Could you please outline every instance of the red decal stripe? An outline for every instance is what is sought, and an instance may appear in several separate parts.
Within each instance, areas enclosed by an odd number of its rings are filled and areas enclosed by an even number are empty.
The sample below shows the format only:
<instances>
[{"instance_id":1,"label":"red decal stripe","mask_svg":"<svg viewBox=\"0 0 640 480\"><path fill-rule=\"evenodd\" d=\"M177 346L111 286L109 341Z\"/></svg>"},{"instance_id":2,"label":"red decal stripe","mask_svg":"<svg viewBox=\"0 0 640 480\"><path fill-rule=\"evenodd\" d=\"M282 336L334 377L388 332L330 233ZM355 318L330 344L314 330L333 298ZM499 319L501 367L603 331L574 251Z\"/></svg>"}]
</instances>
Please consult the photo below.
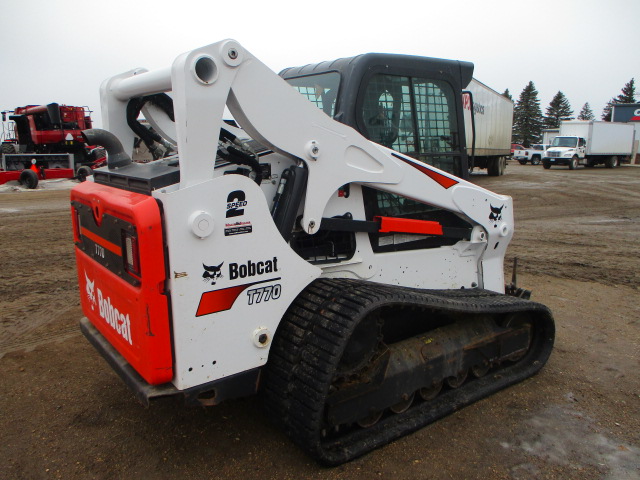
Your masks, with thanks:
<instances>
[{"instance_id":1,"label":"red decal stripe","mask_svg":"<svg viewBox=\"0 0 640 480\"><path fill-rule=\"evenodd\" d=\"M81 234L115 254L122 257L122 251L121 247L109 241L86 229L81 227Z\"/></svg>"},{"instance_id":2,"label":"red decal stripe","mask_svg":"<svg viewBox=\"0 0 640 480\"><path fill-rule=\"evenodd\" d=\"M444 188L447 189L459 183L458 181L451 178L447 176L441 174L425 166L417 164L402 157L398 155L392 155L395 157L403 161L423 173L436 182Z\"/></svg>"},{"instance_id":3,"label":"red decal stripe","mask_svg":"<svg viewBox=\"0 0 640 480\"><path fill-rule=\"evenodd\" d=\"M218 290L204 292L201 297L196 314L196 317L198 317L231 309L236 300L243 291L249 287L257 284L280 280L281 277L272 279L259 281Z\"/></svg>"},{"instance_id":4,"label":"red decal stripe","mask_svg":"<svg viewBox=\"0 0 640 480\"><path fill-rule=\"evenodd\" d=\"M376 216L374 220L379 221L380 225L379 232L384 233L410 233L430 235L443 235L442 225L435 221L427 221L421 220Z\"/></svg>"}]
</instances>

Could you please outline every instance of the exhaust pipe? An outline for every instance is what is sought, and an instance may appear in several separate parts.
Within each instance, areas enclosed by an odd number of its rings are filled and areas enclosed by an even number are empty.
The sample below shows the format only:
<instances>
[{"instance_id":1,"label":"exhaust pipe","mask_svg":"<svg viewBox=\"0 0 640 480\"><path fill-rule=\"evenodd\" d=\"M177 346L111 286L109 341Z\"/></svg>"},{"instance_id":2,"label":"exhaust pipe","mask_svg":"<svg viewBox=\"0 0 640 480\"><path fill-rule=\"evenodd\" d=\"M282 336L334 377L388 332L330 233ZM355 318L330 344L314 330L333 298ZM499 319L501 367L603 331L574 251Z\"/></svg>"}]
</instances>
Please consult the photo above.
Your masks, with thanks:
<instances>
[{"instance_id":1,"label":"exhaust pipe","mask_svg":"<svg viewBox=\"0 0 640 480\"><path fill-rule=\"evenodd\" d=\"M87 145L98 145L104 147L107 153L107 165L109 169L113 169L126 166L132 163L132 161L128 154L125 152L121 143L115 135L103 129L88 129L81 132Z\"/></svg>"}]
</instances>

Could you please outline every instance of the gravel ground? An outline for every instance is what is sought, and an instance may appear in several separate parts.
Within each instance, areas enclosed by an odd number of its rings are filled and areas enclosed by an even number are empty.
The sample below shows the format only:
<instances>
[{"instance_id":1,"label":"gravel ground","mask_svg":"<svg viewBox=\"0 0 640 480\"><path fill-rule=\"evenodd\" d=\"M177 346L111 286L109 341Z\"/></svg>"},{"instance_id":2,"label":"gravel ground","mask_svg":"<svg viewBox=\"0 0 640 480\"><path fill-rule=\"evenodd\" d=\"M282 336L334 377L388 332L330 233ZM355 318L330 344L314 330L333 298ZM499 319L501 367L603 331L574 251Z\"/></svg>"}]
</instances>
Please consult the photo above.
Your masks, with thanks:
<instances>
[{"instance_id":1,"label":"gravel ground","mask_svg":"<svg viewBox=\"0 0 640 480\"><path fill-rule=\"evenodd\" d=\"M519 259L519 285L532 290L534 299L551 307L558 323L556 345L548 364L537 376L485 399L394 443L341 467L326 470L310 460L264 418L258 397L235 401L210 409L187 408L168 398L145 410L80 334L77 323L82 315L79 305L68 198L70 184L42 182L38 191L26 191L11 185L0 188L0 313L0 368L4 375L0 395L0 452L1 478L22 479L54 478L77 479L91 478L342 479L591 479L640 480L640 292L640 167L547 170L511 163L504 177L472 176L473 181L490 189L514 196L517 230L506 260Z\"/></svg>"}]
</instances>

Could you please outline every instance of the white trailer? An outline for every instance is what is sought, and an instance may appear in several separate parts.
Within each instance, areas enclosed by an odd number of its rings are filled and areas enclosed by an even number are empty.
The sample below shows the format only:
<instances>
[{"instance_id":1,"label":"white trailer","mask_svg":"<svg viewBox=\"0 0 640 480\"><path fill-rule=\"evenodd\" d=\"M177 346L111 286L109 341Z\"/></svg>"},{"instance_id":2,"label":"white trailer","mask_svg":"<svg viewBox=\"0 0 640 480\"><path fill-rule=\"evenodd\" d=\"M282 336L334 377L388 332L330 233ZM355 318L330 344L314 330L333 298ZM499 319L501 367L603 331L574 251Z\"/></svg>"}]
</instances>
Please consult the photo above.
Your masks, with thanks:
<instances>
[{"instance_id":1,"label":"white trailer","mask_svg":"<svg viewBox=\"0 0 640 480\"><path fill-rule=\"evenodd\" d=\"M513 102L504 96L473 78L467 87L466 91L471 92L471 99L468 93L464 92L464 113L467 151L470 171L474 168L487 168L489 175L502 175L506 166L506 162L511 153L511 142L513 119ZM472 119L472 107L474 115Z\"/></svg>"},{"instance_id":2,"label":"white trailer","mask_svg":"<svg viewBox=\"0 0 640 480\"><path fill-rule=\"evenodd\" d=\"M633 150L635 133L633 125L624 123L595 121L565 121L561 123L559 135L555 137L543 160L543 166L547 169L554 165L568 165L570 169L574 169L580 164L590 167L603 163L607 168L614 168L622 162L630 162Z\"/></svg>"}]
</instances>

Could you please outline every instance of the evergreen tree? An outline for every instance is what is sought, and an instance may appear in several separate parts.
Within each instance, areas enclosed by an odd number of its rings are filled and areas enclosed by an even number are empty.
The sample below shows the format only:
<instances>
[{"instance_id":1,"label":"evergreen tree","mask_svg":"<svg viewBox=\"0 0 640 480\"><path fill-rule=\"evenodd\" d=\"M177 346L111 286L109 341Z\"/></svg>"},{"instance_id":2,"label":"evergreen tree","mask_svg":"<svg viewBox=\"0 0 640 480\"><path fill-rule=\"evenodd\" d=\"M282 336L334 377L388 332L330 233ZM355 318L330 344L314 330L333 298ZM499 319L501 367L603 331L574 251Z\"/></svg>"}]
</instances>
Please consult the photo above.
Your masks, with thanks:
<instances>
[{"instance_id":1,"label":"evergreen tree","mask_svg":"<svg viewBox=\"0 0 640 480\"><path fill-rule=\"evenodd\" d=\"M546 115L544 119L545 128L560 128L560 122L564 120L573 120L573 111L567 98L560 90L553 98L546 110Z\"/></svg>"},{"instance_id":2,"label":"evergreen tree","mask_svg":"<svg viewBox=\"0 0 640 480\"><path fill-rule=\"evenodd\" d=\"M514 101L510 93L508 87L502 95L510 100Z\"/></svg>"},{"instance_id":3,"label":"evergreen tree","mask_svg":"<svg viewBox=\"0 0 640 480\"><path fill-rule=\"evenodd\" d=\"M633 77L629 82L626 83L621 92L616 98L612 98L607 104L603 110L601 117L603 121L611 121L612 111L612 106L617 103L634 103L636 94L635 89L635 82Z\"/></svg>"},{"instance_id":4,"label":"evergreen tree","mask_svg":"<svg viewBox=\"0 0 640 480\"><path fill-rule=\"evenodd\" d=\"M626 83L622 90L620 95L618 95L616 103L635 103L635 95L636 97L634 77L628 82Z\"/></svg>"},{"instance_id":5,"label":"evergreen tree","mask_svg":"<svg viewBox=\"0 0 640 480\"><path fill-rule=\"evenodd\" d=\"M543 126L543 122L544 118L541 111L538 97L538 93L533 82L531 80L528 85L523 89L515 105L514 112L513 137L516 143L521 143L527 147L539 140Z\"/></svg>"},{"instance_id":6,"label":"evergreen tree","mask_svg":"<svg viewBox=\"0 0 640 480\"><path fill-rule=\"evenodd\" d=\"M611 99L604 108L600 118L604 121L610 122L612 117L612 106L615 102L615 99Z\"/></svg>"},{"instance_id":7,"label":"evergreen tree","mask_svg":"<svg viewBox=\"0 0 640 480\"><path fill-rule=\"evenodd\" d=\"M584 120L588 121L591 120L595 120L595 117L592 111L588 102L586 102L583 106L577 118L579 120Z\"/></svg>"}]
</instances>

